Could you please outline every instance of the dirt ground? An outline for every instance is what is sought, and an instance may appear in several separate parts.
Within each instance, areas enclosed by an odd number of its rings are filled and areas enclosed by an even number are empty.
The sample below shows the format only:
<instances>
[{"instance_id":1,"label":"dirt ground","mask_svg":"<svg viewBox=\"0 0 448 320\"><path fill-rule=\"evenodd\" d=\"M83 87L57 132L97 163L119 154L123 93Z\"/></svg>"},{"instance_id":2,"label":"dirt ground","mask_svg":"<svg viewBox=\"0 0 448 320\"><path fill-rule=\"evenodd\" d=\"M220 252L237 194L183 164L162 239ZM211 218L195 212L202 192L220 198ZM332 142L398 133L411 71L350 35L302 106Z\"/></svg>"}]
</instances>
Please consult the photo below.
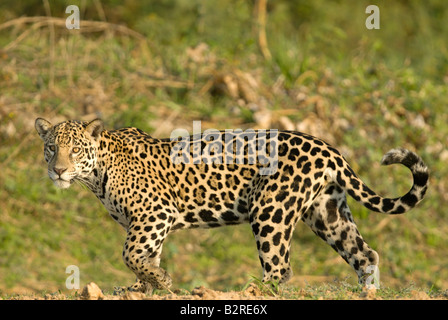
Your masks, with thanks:
<instances>
[{"instance_id":1,"label":"dirt ground","mask_svg":"<svg viewBox=\"0 0 448 320\"><path fill-rule=\"evenodd\" d=\"M301 289L297 292L291 293L284 293L277 294L252 283L245 289L241 291L224 291L213 290L202 286L194 288L191 292L184 290L178 290L162 294L146 295L142 293L134 292L127 292L121 295L105 294L93 281L71 295L60 293L38 295L37 294L12 296L4 299L11 300L292 300L290 299L299 300L448 300L448 292L436 295L429 295L425 291L419 290L410 290L407 294L385 295L380 293L373 289L355 292L336 290L317 291L312 289Z\"/></svg>"}]
</instances>

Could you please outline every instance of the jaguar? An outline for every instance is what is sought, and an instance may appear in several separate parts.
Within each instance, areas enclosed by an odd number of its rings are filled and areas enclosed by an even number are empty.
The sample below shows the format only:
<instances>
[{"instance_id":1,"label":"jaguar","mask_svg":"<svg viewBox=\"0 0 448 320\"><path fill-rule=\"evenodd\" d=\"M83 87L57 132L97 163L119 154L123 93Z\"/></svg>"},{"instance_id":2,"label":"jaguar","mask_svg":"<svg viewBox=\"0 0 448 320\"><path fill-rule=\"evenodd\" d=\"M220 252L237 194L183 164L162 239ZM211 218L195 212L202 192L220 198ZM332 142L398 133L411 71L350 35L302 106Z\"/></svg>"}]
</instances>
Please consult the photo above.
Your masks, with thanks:
<instances>
[{"instance_id":1,"label":"jaguar","mask_svg":"<svg viewBox=\"0 0 448 320\"><path fill-rule=\"evenodd\" d=\"M217 131L184 137L172 137L168 139L157 139L137 128L105 129L102 120L84 121L69 120L53 125L42 117L35 120L35 127L44 144L44 157L48 165L48 176L58 188L68 188L76 180L91 190L108 211L111 217L125 229L127 234L122 253L124 263L136 274L137 282L124 290L150 293L155 289L168 289L172 283L171 277L160 265L162 246L168 234L181 229L204 228L250 223L263 271L262 281L266 283L285 283L293 275L290 263L290 251L292 235L298 220L303 221L315 234L326 242L355 270L360 285L364 285L373 268L379 265L379 255L366 242L359 232L347 203L347 194L372 211L388 214L401 214L416 206L424 197L428 187L429 175L427 166L414 152L401 148L392 149L385 154L381 161L383 165L402 164L412 172L413 185L405 195L397 198L384 198L372 190L359 178L339 151L322 140L305 133L275 130Z\"/></svg>"}]
</instances>

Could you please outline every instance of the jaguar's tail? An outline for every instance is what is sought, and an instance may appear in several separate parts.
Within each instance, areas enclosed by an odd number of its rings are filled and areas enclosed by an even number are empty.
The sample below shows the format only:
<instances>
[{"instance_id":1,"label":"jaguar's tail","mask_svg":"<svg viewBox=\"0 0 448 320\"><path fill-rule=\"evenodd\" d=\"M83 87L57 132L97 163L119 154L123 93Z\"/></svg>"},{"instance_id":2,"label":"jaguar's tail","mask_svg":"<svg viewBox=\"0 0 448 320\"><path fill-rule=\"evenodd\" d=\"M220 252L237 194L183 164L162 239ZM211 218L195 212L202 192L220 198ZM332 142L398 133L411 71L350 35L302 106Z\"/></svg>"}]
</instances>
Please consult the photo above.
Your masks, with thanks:
<instances>
[{"instance_id":1,"label":"jaguar's tail","mask_svg":"<svg viewBox=\"0 0 448 320\"><path fill-rule=\"evenodd\" d=\"M396 163L400 163L410 169L413 176L413 187L403 196L395 199L385 198L378 195L364 184L352 171L348 172L348 176L345 177L345 186L340 186L346 189L347 193L366 207L371 210L378 212L390 214L397 214L406 212L414 207L423 199L428 187L429 178L428 169L422 159L417 154L402 148L391 150L384 155L381 162L382 165L388 165Z\"/></svg>"}]
</instances>

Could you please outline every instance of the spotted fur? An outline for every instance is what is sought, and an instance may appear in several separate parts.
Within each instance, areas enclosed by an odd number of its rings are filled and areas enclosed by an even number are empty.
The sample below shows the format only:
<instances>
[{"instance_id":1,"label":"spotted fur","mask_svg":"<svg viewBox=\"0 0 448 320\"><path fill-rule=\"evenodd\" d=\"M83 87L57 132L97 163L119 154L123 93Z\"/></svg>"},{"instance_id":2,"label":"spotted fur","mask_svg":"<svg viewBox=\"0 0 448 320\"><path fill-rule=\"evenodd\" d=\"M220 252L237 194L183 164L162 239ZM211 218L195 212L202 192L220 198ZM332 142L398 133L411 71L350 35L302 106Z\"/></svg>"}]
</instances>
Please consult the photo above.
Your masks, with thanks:
<instances>
[{"instance_id":1,"label":"spotted fur","mask_svg":"<svg viewBox=\"0 0 448 320\"><path fill-rule=\"evenodd\" d=\"M111 131L104 130L101 120L89 122L67 121L54 126L40 117L36 122L36 128L43 141L49 176L58 187L67 188L75 180L81 181L98 197L110 214L127 232L123 253L124 263L137 275L137 282L128 289L147 292L155 288L169 288L172 278L159 266L162 246L167 235L175 230L195 228L209 228L250 222L256 242L263 271L263 281L285 282L291 277L290 256L291 237L299 218L335 250L354 268L362 285L365 281L369 266L378 266L378 254L364 241L355 224L346 200L346 193L373 211L391 214L403 213L417 205L424 197L428 184L428 170L419 156L405 149L393 149L383 157L382 164L387 165L395 163L403 164L411 170L414 181L413 187L403 196L395 199L383 198L370 189L360 180L340 153L322 140L303 133L280 131L275 136L254 131L249 134L236 133L225 136L225 132L214 132L213 139L203 135L195 135L186 140L155 139L137 128L127 128ZM275 149L277 157L270 175L261 172L270 165L261 158L256 160L253 142L266 147L267 154ZM227 157L237 156L240 151L248 155L239 162ZM186 154L176 149L182 144L191 148ZM172 151L180 157L192 158L175 162Z\"/></svg>"}]
</instances>

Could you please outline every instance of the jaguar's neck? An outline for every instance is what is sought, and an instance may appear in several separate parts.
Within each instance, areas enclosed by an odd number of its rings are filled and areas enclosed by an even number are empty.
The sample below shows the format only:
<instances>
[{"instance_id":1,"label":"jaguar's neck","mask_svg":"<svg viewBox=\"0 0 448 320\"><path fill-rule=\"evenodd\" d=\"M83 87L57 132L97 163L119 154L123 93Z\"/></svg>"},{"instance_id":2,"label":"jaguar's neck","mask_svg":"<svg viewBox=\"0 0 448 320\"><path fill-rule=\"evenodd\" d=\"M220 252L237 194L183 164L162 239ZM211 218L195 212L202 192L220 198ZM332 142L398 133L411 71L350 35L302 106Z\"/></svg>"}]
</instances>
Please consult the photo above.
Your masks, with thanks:
<instances>
[{"instance_id":1,"label":"jaguar's neck","mask_svg":"<svg viewBox=\"0 0 448 320\"><path fill-rule=\"evenodd\" d=\"M90 190L96 195L101 197L104 193L104 189L102 181L101 176L102 175L98 169L99 168L95 168L89 175L85 177L80 177L76 179L81 183L81 184L85 186Z\"/></svg>"},{"instance_id":2,"label":"jaguar's neck","mask_svg":"<svg viewBox=\"0 0 448 320\"><path fill-rule=\"evenodd\" d=\"M105 140L107 140L107 131L104 131L101 136L97 143L97 148L96 161L94 169L86 176L78 178L79 181L95 194L98 198L103 199L106 192L106 186L108 179L105 164L108 163L108 158L110 158L110 152L104 150Z\"/></svg>"}]
</instances>

